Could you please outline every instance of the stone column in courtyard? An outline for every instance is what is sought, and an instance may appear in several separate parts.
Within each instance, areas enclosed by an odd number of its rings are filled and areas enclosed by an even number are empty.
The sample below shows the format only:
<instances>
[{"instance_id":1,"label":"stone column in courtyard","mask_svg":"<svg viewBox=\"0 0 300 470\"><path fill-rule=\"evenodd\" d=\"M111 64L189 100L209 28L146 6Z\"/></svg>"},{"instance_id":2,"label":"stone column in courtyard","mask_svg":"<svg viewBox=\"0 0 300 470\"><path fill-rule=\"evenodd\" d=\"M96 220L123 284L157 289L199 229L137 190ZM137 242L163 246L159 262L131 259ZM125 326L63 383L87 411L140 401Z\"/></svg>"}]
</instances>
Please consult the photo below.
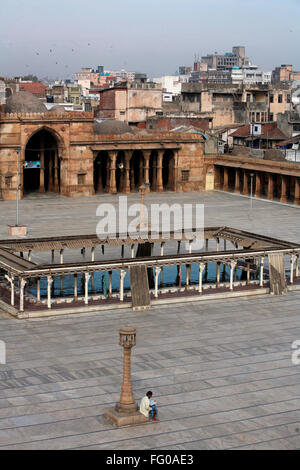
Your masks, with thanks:
<instances>
[{"instance_id":1,"label":"stone column in courtyard","mask_svg":"<svg viewBox=\"0 0 300 470\"><path fill-rule=\"evenodd\" d=\"M296 177L295 178L295 185L294 200L294 204L296 205L300 205L300 179Z\"/></svg>"},{"instance_id":2,"label":"stone column in courtyard","mask_svg":"<svg viewBox=\"0 0 300 470\"><path fill-rule=\"evenodd\" d=\"M157 167L156 169L157 163L157 155L155 154L152 160L152 180L151 189L152 191L156 191L157 173Z\"/></svg>"},{"instance_id":3,"label":"stone column in courtyard","mask_svg":"<svg viewBox=\"0 0 300 470\"><path fill-rule=\"evenodd\" d=\"M174 190L176 191L178 190L179 180L179 170L180 172L179 165L179 150L177 149L178 150L174 150ZM219 169L219 187L215 189L220 189L220 167Z\"/></svg>"},{"instance_id":4,"label":"stone column in courtyard","mask_svg":"<svg viewBox=\"0 0 300 470\"><path fill-rule=\"evenodd\" d=\"M162 172L162 168L163 152L164 152L163 150L159 150L158 152L157 165L157 173L156 188L156 192L163 192L163 187Z\"/></svg>"},{"instance_id":5,"label":"stone column in courtyard","mask_svg":"<svg viewBox=\"0 0 300 470\"><path fill-rule=\"evenodd\" d=\"M121 426L140 423L148 421L146 417L138 411L138 406L134 399L131 380L131 350L136 344L136 329L130 326L124 326L119 331L119 344L124 348L123 357L123 380L121 390L120 399L114 408L109 408L104 411L105 418L118 426Z\"/></svg>"},{"instance_id":6,"label":"stone column in courtyard","mask_svg":"<svg viewBox=\"0 0 300 470\"><path fill-rule=\"evenodd\" d=\"M129 194L130 192L130 159L132 155L132 151L125 151L125 174L124 179L125 177L123 191L125 194Z\"/></svg>"},{"instance_id":7,"label":"stone column in courtyard","mask_svg":"<svg viewBox=\"0 0 300 470\"><path fill-rule=\"evenodd\" d=\"M280 202L285 203L287 202L287 177L284 175L282 175L281 178L281 193Z\"/></svg>"},{"instance_id":8,"label":"stone column in courtyard","mask_svg":"<svg viewBox=\"0 0 300 470\"><path fill-rule=\"evenodd\" d=\"M228 191L229 188L228 183L228 168L226 167L224 167L224 172L223 187L223 191Z\"/></svg>"},{"instance_id":9,"label":"stone column in courtyard","mask_svg":"<svg viewBox=\"0 0 300 470\"><path fill-rule=\"evenodd\" d=\"M274 198L274 182L273 175L270 173L268 173L268 190L267 197L269 200L273 200Z\"/></svg>"},{"instance_id":10,"label":"stone column in courtyard","mask_svg":"<svg viewBox=\"0 0 300 470\"><path fill-rule=\"evenodd\" d=\"M44 140L45 139L41 138L40 143L41 148L40 149L40 177L39 188L39 192L45 192L44 170L45 164L45 155L44 144Z\"/></svg>"},{"instance_id":11,"label":"stone column in courtyard","mask_svg":"<svg viewBox=\"0 0 300 470\"><path fill-rule=\"evenodd\" d=\"M113 151L114 152L109 152L110 161L110 184L109 193L111 194L115 194L117 193L116 184L116 164L117 152Z\"/></svg>"},{"instance_id":12,"label":"stone column in courtyard","mask_svg":"<svg viewBox=\"0 0 300 470\"><path fill-rule=\"evenodd\" d=\"M244 170L243 175L243 189L242 194L244 195L248 195L248 176L247 171Z\"/></svg>"},{"instance_id":13,"label":"stone column in courtyard","mask_svg":"<svg viewBox=\"0 0 300 470\"><path fill-rule=\"evenodd\" d=\"M145 192L148 193L150 192L149 177L149 164L151 152L151 150L145 150L143 151L144 155L144 183L146 186Z\"/></svg>"},{"instance_id":14,"label":"stone column in courtyard","mask_svg":"<svg viewBox=\"0 0 300 470\"><path fill-rule=\"evenodd\" d=\"M255 197L261 197L262 189L262 174L258 172L256 172L255 185Z\"/></svg>"},{"instance_id":15,"label":"stone column in courtyard","mask_svg":"<svg viewBox=\"0 0 300 470\"><path fill-rule=\"evenodd\" d=\"M236 168L235 173L235 187L234 192L236 193L240 193L240 172L238 168Z\"/></svg>"}]
</instances>

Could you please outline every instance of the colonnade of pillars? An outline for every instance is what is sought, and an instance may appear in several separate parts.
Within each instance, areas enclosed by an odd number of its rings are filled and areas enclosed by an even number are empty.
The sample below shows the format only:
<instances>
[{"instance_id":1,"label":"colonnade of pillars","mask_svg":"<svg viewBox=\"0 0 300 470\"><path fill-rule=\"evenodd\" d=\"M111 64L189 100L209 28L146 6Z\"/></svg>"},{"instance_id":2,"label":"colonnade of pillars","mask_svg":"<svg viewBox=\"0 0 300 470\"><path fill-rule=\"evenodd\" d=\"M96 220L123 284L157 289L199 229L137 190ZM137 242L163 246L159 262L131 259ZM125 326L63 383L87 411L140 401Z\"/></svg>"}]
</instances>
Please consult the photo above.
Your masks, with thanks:
<instances>
[{"instance_id":1,"label":"colonnade of pillars","mask_svg":"<svg viewBox=\"0 0 300 470\"><path fill-rule=\"evenodd\" d=\"M135 168L130 163L135 151L131 150L126 150L121 152L117 151L107 151L108 157L106 163L106 176L105 187L103 187L102 170L98 170L98 179L96 183L96 193L106 192L112 194L117 194L117 182L116 173L118 168L120 171L120 179L118 191L123 193L128 194L137 187L142 184L147 184L147 192L150 192L150 183L152 191L160 192L164 192L163 181L163 159L166 149L161 150L143 150L139 152L138 182L135 181ZM171 170L168 179L168 189L173 189L175 174ZM150 157L153 152L153 162L150 169ZM122 155L118 164L118 155ZM152 177L150 182L150 171L152 172ZM173 166L175 170L174 160L172 160ZM98 162L101 167L101 158ZM121 168L116 165L122 164Z\"/></svg>"},{"instance_id":2,"label":"colonnade of pillars","mask_svg":"<svg viewBox=\"0 0 300 470\"><path fill-rule=\"evenodd\" d=\"M252 195L256 197L261 197L264 193L269 200L273 200L276 194L282 203L288 202L288 191L293 197L293 203L296 205L300 205L300 177L294 177L287 175L279 175L272 173L268 173L256 171L244 170L237 168L224 167L223 172L223 180L221 184L221 189L228 192L230 188L230 172L234 172L234 184L232 188L235 193L240 193L244 195L251 195L251 180L252 182Z\"/></svg>"},{"instance_id":3,"label":"colonnade of pillars","mask_svg":"<svg viewBox=\"0 0 300 470\"><path fill-rule=\"evenodd\" d=\"M15 290L17 283L19 298L19 308L20 312L24 312L24 307L25 287L28 282L28 278L18 277L11 273L8 273L4 276L9 283L11 292L10 301L11 306L15 306L16 301ZM229 288L232 292L234 285L234 280L236 280L236 271L238 267L236 260L231 260L227 261L216 261L216 287L220 287L221 264L225 264L230 266L230 275ZM291 253L289 262L290 268L290 284L294 284L294 279L299 277L299 261L300 253ZM84 282L84 302L86 306L89 301L89 281L91 277L93 286L95 271L81 271ZM154 269L154 297L157 298L159 291L159 274L161 277L160 281L162 282L163 272L163 265L156 265ZM206 268L207 271L208 262L199 262L199 278L198 291L201 295L203 291L203 273ZM51 287L54 280L53 274L46 276L47 282L47 306L50 310L52 301ZM118 271L120 276L119 299L122 303L124 299L124 280L126 273L125 268ZM257 262L257 268L259 271L259 285L263 287L264 263L264 259L262 256ZM224 247L221 246L221 239L217 237L213 239L214 245L213 251L221 251L222 248L226 251L227 241L223 239ZM41 301L41 277L36 278L36 301L39 305ZM112 270L108 270L108 298L112 298ZM190 285L191 279L191 264L186 264L186 289ZM74 273L74 300L78 300L78 273ZM250 262L246 260L247 282L245 283L250 284ZM96 246L90 248L90 260L95 262L95 252ZM59 261L62 265L64 261L64 249L59 250ZM136 244L131 244L130 248L131 258L135 258L135 248ZM160 242L160 256L164 256L165 242ZM189 240L188 245L188 252L192 254L192 244L193 240ZM51 262L54 263L55 259L55 250L51 250ZM177 254L180 254L181 246L180 239L177 243ZM208 252L209 239L205 239L205 251ZM30 262L32 255L32 250L28 250L27 258ZM81 251L84 260L86 257L85 246ZM121 245L121 257L124 258L124 245ZM231 241L235 249L238 249L238 245L235 241ZM58 275L61 280L61 291L62 289L63 275ZM100 245L102 250L104 254L104 245ZM24 252L19 253L24 259ZM153 255L153 245L152 243L151 255Z\"/></svg>"},{"instance_id":4,"label":"colonnade of pillars","mask_svg":"<svg viewBox=\"0 0 300 470\"><path fill-rule=\"evenodd\" d=\"M47 150L49 160L48 161L48 180L46 184L45 177L45 149L44 140L45 139L41 138L40 145L40 162L39 183L39 187L38 191L42 193L46 191L46 189L50 191L59 192L59 163L58 150L54 148L51 150Z\"/></svg>"}]
</instances>

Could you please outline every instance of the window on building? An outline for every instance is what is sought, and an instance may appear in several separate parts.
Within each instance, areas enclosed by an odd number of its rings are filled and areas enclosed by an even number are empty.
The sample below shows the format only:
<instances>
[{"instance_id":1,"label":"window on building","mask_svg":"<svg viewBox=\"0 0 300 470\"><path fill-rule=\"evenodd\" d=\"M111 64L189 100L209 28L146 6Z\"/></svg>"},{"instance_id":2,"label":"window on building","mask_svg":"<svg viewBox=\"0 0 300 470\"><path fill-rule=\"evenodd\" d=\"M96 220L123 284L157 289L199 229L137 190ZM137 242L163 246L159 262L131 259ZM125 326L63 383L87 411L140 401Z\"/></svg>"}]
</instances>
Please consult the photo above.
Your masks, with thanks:
<instances>
[{"instance_id":1,"label":"window on building","mask_svg":"<svg viewBox=\"0 0 300 470\"><path fill-rule=\"evenodd\" d=\"M274 101L274 96L272 95L270 95L270 103L273 103Z\"/></svg>"},{"instance_id":2,"label":"window on building","mask_svg":"<svg viewBox=\"0 0 300 470\"><path fill-rule=\"evenodd\" d=\"M79 97L76 97L76 104L79 104Z\"/></svg>"},{"instance_id":3,"label":"window on building","mask_svg":"<svg viewBox=\"0 0 300 470\"><path fill-rule=\"evenodd\" d=\"M256 121L259 122L260 120L260 114L258 111L256 114Z\"/></svg>"},{"instance_id":4,"label":"window on building","mask_svg":"<svg viewBox=\"0 0 300 470\"><path fill-rule=\"evenodd\" d=\"M249 101L250 103L251 95L252 94L247 93L247 99L246 97L248 103Z\"/></svg>"},{"instance_id":5,"label":"window on building","mask_svg":"<svg viewBox=\"0 0 300 470\"><path fill-rule=\"evenodd\" d=\"M273 113L270 113L269 116L269 121L271 121L272 123L273 119Z\"/></svg>"},{"instance_id":6,"label":"window on building","mask_svg":"<svg viewBox=\"0 0 300 470\"><path fill-rule=\"evenodd\" d=\"M85 178L86 174L85 173L81 173L77 175L77 179L78 185L82 185L85 184Z\"/></svg>"},{"instance_id":7,"label":"window on building","mask_svg":"<svg viewBox=\"0 0 300 470\"><path fill-rule=\"evenodd\" d=\"M190 170L182 170L181 173L181 180L182 182L186 182L190 180L189 179Z\"/></svg>"},{"instance_id":8,"label":"window on building","mask_svg":"<svg viewBox=\"0 0 300 470\"><path fill-rule=\"evenodd\" d=\"M287 103L291 103L291 95L289 94L287 94L286 99L287 99Z\"/></svg>"},{"instance_id":9,"label":"window on building","mask_svg":"<svg viewBox=\"0 0 300 470\"><path fill-rule=\"evenodd\" d=\"M278 97L278 103L282 103L282 94L279 94Z\"/></svg>"},{"instance_id":10,"label":"window on building","mask_svg":"<svg viewBox=\"0 0 300 470\"><path fill-rule=\"evenodd\" d=\"M296 132L300 131L300 124L294 124L293 127L293 131L297 131Z\"/></svg>"},{"instance_id":11,"label":"window on building","mask_svg":"<svg viewBox=\"0 0 300 470\"><path fill-rule=\"evenodd\" d=\"M120 111L120 115L125 115L125 111Z\"/></svg>"}]
</instances>

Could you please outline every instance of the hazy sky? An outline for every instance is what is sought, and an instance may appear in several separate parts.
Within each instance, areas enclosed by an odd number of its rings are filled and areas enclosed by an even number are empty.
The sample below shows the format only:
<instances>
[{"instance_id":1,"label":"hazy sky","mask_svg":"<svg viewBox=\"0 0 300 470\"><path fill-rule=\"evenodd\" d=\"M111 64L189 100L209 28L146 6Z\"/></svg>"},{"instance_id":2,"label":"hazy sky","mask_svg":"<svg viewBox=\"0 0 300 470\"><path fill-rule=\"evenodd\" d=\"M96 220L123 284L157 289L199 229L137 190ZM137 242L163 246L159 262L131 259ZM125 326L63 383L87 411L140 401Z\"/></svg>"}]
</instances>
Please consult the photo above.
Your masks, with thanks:
<instances>
[{"instance_id":1,"label":"hazy sky","mask_svg":"<svg viewBox=\"0 0 300 470\"><path fill-rule=\"evenodd\" d=\"M134 71L146 72L150 77L176 73L179 65L192 65L195 53L201 55L209 53L230 51L233 45L246 45L246 54L253 62L266 70L271 70L277 65L291 62L296 70L300 70L300 0L117 0L0 0L0 16L1 20L0 41L0 76L14 76L34 73L40 77L61 78L72 78L74 73L84 66L95 67L102 64L107 69L116 70L122 68Z\"/></svg>"}]
</instances>

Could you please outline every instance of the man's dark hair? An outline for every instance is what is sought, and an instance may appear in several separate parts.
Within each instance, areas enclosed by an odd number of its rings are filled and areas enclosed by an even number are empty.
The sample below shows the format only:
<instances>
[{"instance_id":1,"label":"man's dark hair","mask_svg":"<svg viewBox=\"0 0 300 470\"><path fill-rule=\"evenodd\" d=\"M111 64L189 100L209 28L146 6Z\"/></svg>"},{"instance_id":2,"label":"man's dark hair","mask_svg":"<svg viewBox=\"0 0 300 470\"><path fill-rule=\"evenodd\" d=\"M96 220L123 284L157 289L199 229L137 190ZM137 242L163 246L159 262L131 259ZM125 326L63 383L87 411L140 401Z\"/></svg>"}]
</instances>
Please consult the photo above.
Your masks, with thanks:
<instances>
[{"instance_id":1,"label":"man's dark hair","mask_svg":"<svg viewBox=\"0 0 300 470\"><path fill-rule=\"evenodd\" d=\"M152 396L152 391L148 391L146 394L146 396L150 396L148 395Z\"/></svg>"}]
</instances>

